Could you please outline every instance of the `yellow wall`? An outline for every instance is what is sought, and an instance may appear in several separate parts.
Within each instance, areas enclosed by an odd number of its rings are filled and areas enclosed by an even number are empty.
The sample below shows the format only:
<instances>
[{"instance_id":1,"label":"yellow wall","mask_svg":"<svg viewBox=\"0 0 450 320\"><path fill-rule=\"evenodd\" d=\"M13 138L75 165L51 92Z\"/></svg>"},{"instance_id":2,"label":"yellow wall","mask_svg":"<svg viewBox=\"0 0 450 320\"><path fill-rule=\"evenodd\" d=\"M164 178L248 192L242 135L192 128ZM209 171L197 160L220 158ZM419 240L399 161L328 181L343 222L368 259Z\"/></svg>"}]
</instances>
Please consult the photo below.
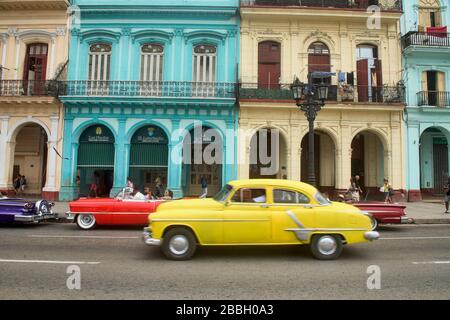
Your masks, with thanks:
<instances>
[{"instance_id":1,"label":"yellow wall","mask_svg":"<svg viewBox=\"0 0 450 320\"><path fill-rule=\"evenodd\" d=\"M281 76L280 83L290 84L296 75L303 82L307 82L308 64L308 47L315 41L323 41L330 49L332 72L355 72L356 85L356 49L358 44L370 44L378 46L378 54L382 62L383 84L394 86L401 78L401 57L399 31L400 13L382 13L381 28L377 30L368 30L366 24L369 14L363 11L321 10L294 8L241 8L242 23L241 38L241 82L257 84L258 80L258 43L269 40L281 43ZM404 106L399 104L327 102L325 107L320 112L315 123L315 128L329 136L321 142L320 177L323 186L333 186L337 189L348 189L351 172L351 142L358 133L372 132L374 136L368 139L365 152L365 166L368 186L378 187L380 176L385 176L389 178L395 189L405 189L403 146L404 131L402 117ZM294 102L285 101L241 100L239 125L241 130L239 137L239 178L248 178L248 162L250 158L249 142L253 133L263 127L278 128L287 141L287 147L285 151L287 162L287 175L289 179L300 180L301 174L301 141L308 131L308 125L303 112L299 111ZM384 161L384 169L380 164L377 155ZM332 84L337 84L337 77L333 77ZM380 149L377 144L383 145Z\"/></svg>"},{"instance_id":2,"label":"yellow wall","mask_svg":"<svg viewBox=\"0 0 450 320\"><path fill-rule=\"evenodd\" d=\"M0 64L8 70L3 70L2 79L5 85L11 85L10 80L22 80L27 45L33 43L47 43L48 51L46 79L53 79L58 71L68 59L67 1L58 1L46 2L36 0L21 4L17 9L12 1L11 9L0 8ZM40 125L45 131L48 137L47 172L47 184L43 191L58 192L60 184L61 158L55 154L54 147L61 153L62 146L63 110L62 104L56 99L50 96L25 96L19 93L14 96L8 96L3 91L0 95L0 161L2 165L0 169L0 190L12 189L12 176L14 161L21 162L25 165L43 165L40 163L36 164L37 158L18 154L15 158L16 144L19 152L24 143L30 144L24 138L16 139L23 128L30 124ZM31 193L35 192L39 184L38 177L27 177ZM26 9L29 3L31 9ZM41 154L38 159L42 159Z\"/></svg>"}]
</instances>

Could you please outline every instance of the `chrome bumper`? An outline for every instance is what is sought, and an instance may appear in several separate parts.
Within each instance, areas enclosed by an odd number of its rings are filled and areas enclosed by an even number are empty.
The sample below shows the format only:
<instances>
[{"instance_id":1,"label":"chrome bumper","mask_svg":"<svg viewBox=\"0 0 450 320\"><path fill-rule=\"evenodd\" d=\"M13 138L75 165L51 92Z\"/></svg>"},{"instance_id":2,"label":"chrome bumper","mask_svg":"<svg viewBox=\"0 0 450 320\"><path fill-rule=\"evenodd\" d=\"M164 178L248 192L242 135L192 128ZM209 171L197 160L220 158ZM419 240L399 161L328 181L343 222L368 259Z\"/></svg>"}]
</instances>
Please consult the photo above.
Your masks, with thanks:
<instances>
[{"instance_id":1,"label":"chrome bumper","mask_svg":"<svg viewBox=\"0 0 450 320\"><path fill-rule=\"evenodd\" d=\"M14 217L16 222L33 223L35 223L51 219L53 219L57 218L57 214L53 213L47 213L49 214L39 215L15 215Z\"/></svg>"},{"instance_id":2,"label":"chrome bumper","mask_svg":"<svg viewBox=\"0 0 450 320\"><path fill-rule=\"evenodd\" d=\"M72 213L69 211L70 212L66 212L66 221L73 222L74 222L75 218L76 215Z\"/></svg>"},{"instance_id":3,"label":"chrome bumper","mask_svg":"<svg viewBox=\"0 0 450 320\"><path fill-rule=\"evenodd\" d=\"M147 227L148 228L144 228L143 237L142 235L143 241L144 243L149 246L157 246L161 245L161 240L152 238L152 234L151 229Z\"/></svg>"},{"instance_id":4,"label":"chrome bumper","mask_svg":"<svg viewBox=\"0 0 450 320\"><path fill-rule=\"evenodd\" d=\"M371 231L364 233L364 237L365 239L370 241L377 240L381 237L380 236L378 232L374 231Z\"/></svg>"},{"instance_id":5,"label":"chrome bumper","mask_svg":"<svg viewBox=\"0 0 450 320\"><path fill-rule=\"evenodd\" d=\"M414 223L414 219L404 216L402 216L401 219L401 224L410 224Z\"/></svg>"}]
</instances>

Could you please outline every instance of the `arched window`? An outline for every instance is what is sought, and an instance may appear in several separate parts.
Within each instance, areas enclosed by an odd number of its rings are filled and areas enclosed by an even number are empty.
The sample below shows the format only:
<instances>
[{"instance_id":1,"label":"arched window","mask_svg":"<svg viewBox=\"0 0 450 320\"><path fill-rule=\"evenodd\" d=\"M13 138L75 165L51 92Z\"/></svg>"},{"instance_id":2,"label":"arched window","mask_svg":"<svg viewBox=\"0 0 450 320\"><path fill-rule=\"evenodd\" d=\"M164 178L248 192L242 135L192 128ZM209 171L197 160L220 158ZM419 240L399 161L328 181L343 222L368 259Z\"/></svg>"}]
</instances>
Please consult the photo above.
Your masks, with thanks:
<instances>
[{"instance_id":1,"label":"arched window","mask_svg":"<svg viewBox=\"0 0 450 320\"><path fill-rule=\"evenodd\" d=\"M324 43L320 42L314 42L309 46L308 51L308 68L309 72L331 72L331 67L330 52L328 47ZM331 76L323 79L325 83L331 84ZM315 82L322 82L322 79L314 79Z\"/></svg>"},{"instance_id":2,"label":"arched window","mask_svg":"<svg viewBox=\"0 0 450 320\"><path fill-rule=\"evenodd\" d=\"M216 58L217 50L215 46L207 45L198 45L194 47L193 79L194 82L216 82Z\"/></svg>"},{"instance_id":3,"label":"arched window","mask_svg":"<svg viewBox=\"0 0 450 320\"><path fill-rule=\"evenodd\" d=\"M150 43L144 44L141 48L141 81L163 81L163 68L164 48L161 44Z\"/></svg>"},{"instance_id":4,"label":"arched window","mask_svg":"<svg viewBox=\"0 0 450 320\"><path fill-rule=\"evenodd\" d=\"M265 41L258 44L258 88L278 88L281 75L281 44L277 42L271 41Z\"/></svg>"},{"instance_id":5,"label":"arched window","mask_svg":"<svg viewBox=\"0 0 450 320\"><path fill-rule=\"evenodd\" d=\"M426 31L426 27L438 27L442 25L441 8L439 1L435 0L420 0L419 5L419 31Z\"/></svg>"},{"instance_id":6,"label":"arched window","mask_svg":"<svg viewBox=\"0 0 450 320\"><path fill-rule=\"evenodd\" d=\"M112 47L108 44L98 43L90 46L89 53L89 80L95 80L93 81L100 80L105 81L109 80L110 76L110 71L111 59Z\"/></svg>"}]
</instances>

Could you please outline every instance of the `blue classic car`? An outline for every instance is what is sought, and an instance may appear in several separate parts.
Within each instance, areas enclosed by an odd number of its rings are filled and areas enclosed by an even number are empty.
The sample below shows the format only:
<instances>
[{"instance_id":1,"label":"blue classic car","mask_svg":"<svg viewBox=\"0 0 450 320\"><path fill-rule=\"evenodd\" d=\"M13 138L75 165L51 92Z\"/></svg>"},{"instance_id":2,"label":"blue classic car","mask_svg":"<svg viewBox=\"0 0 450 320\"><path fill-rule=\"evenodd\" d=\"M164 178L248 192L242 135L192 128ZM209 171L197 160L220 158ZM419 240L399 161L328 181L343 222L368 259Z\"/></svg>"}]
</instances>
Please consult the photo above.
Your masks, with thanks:
<instances>
[{"instance_id":1,"label":"blue classic car","mask_svg":"<svg viewBox=\"0 0 450 320\"><path fill-rule=\"evenodd\" d=\"M29 201L22 199L6 198L0 196L0 223L11 223L15 222L26 223L38 223L50 219L56 218L56 214L52 213L52 208L55 204L45 200L33 201Z\"/></svg>"}]
</instances>

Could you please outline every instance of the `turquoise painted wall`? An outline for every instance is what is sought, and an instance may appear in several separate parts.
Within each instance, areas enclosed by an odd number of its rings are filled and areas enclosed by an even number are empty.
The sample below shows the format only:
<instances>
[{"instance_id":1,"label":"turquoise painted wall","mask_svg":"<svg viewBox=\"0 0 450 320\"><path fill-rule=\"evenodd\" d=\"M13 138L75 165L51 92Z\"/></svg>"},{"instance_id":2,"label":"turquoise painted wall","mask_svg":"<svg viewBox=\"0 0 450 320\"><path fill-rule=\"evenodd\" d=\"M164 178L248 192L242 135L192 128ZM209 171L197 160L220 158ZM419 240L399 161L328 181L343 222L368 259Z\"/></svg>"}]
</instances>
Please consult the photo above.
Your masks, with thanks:
<instances>
[{"instance_id":1,"label":"turquoise painted wall","mask_svg":"<svg viewBox=\"0 0 450 320\"><path fill-rule=\"evenodd\" d=\"M406 95L407 105L405 113L405 118L407 129L406 142L407 160L406 165L407 189L416 191L422 188L432 188L434 183L433 172L433 148L431 135L422 133L429 128L438 128L450 142L450 106L439 107L431 106L419 106L418 93L422 91L422 71L439 71L445 73L445 90L450 92L450 47L436 47L420 45L407 46L403 51L403 77L406 87ZM404 14L401 20L401 30L403 35L418 30L418 18L419 0L404 1ZM450 27L449 0L440 0L442 25Z\"/></svg>"},{"instance_id":2,"label":"turquoise painted wall","mask_svg":"<svg viewBox=\"0 0 450 320\"><path fill-rule=\"evenodd\" d=\"M211 44L217 47L216 82L227 84L224 90L234 90L234 84L237 80L239 52L239 21L238 0L166 0L162 1L74 0L73 5L79 7L81 19L72 24L69 59L69 81L88 80L88 52L90 44L100 42L107 43L112 46L110 81L136 81L140 79L140 49L142 44L152 42L164 45L164 60L163 81L192 82L193 68L193 47L198 44ZM77 198L76 178L78 139L81 133L90 125L103 124L110 128L115 136L115 152L114 193L124 186L129 172L130 142L133 133L141 127L148 124L156 125L164 129L170 138L169 147L170 159L181 155L180 136L173 134L180 130L185 130L198 121L215 129L223 136L224 157L234 159L233 163L228 163L222 167L222 183L236 179L237 173L236 158L237 139L234 134L237 129L236 97L232 94L206 98L187 96L155 97L127 96L123 95L87 96L80 94L67 95L61 98L65 105L64 153L67 157L63 162L60 198L65 201ZM182 196L183 177L182 164L169 162L168 188L172 189L176 196Z\"/></svg>"}]
</instances>

